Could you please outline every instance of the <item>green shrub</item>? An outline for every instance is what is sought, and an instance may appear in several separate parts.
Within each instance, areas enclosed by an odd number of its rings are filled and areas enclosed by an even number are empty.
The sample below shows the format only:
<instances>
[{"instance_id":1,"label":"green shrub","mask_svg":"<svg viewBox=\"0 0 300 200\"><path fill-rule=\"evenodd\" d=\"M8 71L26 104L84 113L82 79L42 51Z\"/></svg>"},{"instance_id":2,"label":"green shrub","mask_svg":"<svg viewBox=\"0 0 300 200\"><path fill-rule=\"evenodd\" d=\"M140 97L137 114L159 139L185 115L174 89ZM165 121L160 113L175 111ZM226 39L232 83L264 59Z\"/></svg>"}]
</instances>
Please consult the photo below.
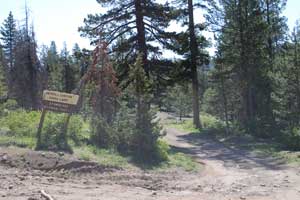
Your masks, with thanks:
<instances>
[{"instance_id":1,"label":"green shrub","mask_svg":"<svg viewBox=\"0 0 300 200\"><path fill-rule=\"evenodd\" d=\"M0 134L8 137L12 137L10 141L18 139L18 145L22 139L27 140L29 137L31 141L35 141L36 137L37 128L40 118L41 113L38 111L27 111L20 109L10 111L4 116L0 120ZM62 136L61 132L66 118L66 114L60 114L48 112L45 118L42 133L42 148L47 149L60 149L67 143L65 139L60 136ZM72 142L77 145L84 142L86 137L87 133L82 131L84 123L83 119L77 115L73 115L69 123L67 137L71 139ZM14 103L8 103L12 105ZM33 144L30 142L30 146Z\"/></svg>"},{"instance_id":2,"label":"green shrub","mask_svg":"<svg viewBox=\"0 0 300 200\"><path fill-rule=\"evenodd\" d=\"M41 148L45 149L54 150L62 150L71 151L71 148L68 143L68 137L72 141L73 141L75 145L79 145L84 141L84 137L82 134L83 123L84 123L82 118L81 117L76 115L72 116L69 122L68 127L67 133L62 133L65 124L66 118L66 114L48 113L46 116L42 132L42 141Z\"/></svg>"},{"instance_id":3,"label":"green shrub","mask_svg":"<svg viewBox=\"0 0 300 200\"><path fill-rule=\"evenodd\" d=\"M143 116L139 122L137 122L137 127L133 136L132 143L132 150L136 159L144 163L154 163L159 162L164 160L164 159L158 151L159 150L157 145L158 145L159 138L161 137L161 131L162 129L158 121L155 120L155 115L151 110L144 113L143 112Z\"/></svg>"},{"instance_id":4,"label":"green shrub","mask_svg":"<svg viewBox=\"0 0 300 200\"><path fill-rule=\"evenodd\" d=\"M64 121L63 115L59 114L48 113L45 120L42 131L41 144L38 148L46 150L59 150L68 149L67 141L61 131L62 131L64 124L65 119Z\"/></svg>"},{"instance_id":5,"label":"green shrub","mask_svg":"<svg viewBox=\"0 0 300 200\"><path fill-rule=\"evenodd\" d=\"M2 135L0 138L0 146L15 146L23 148L29 148L33 149L35 145L36 141L35 138L27 137L20 137L10 136Z\"/></svg>"},{"instance_id":6,"label":"green shrub","mask_svg":"<svg viewBox=\"0 0 300 200\"><path fill-rule=\"evenodd\" d=\"M124 153L128 153L131 147L133 137L135 129L135 117L133 109L131 109L125 104L121 104L121 106L119 112L117 113L113 127L118 137L118 141L117 148L118 151Z\"/></svg>"},{"instance_id":7,"label":"green shrub","mask_svg":"<svg viewBox=\"0 0 300 200\"><path fill-rule=\"evenodd\" d=\"M3 104L2 105L3 109L4 109L11 110L9 111L15 110L19 108L17 101L13 99L9 99Z\"/></svg>"},{"instance_id":8,"label":"green shrub","mask_svg":"<svg viewBox=\"0 0 300 200\"><path fill-rule=\"evenodd\" d=\"M0 123L1 129L5 129L9 130L8 133L9 136L30 137L35 137L37 129L38 121L39 121L40 113L35 111L28 112L28 111L23 110L19 109L19 110L8 112L6 116L0 119Z\"/></svg>"},{"instance_id":9,"label":"green shrub","mask_svg":"<svg viewBox=\"0 0 300 200\"><path fill-rule=\"evenodd\" d=\"M224 127L224 122L223 122L215 117L209 114L205 113L201 115L201 119L203 128L206 129L219 129Z\"/></svg>"},{"instance_id":10,"label":"green shrub","mask_svg":"<svg viewBox=\"0 0 300 200\"><path fill-rule=\"evenodd\" d=\"M285 130L282 135L280 140L283 141L283 142L288 150L300 151L300 128L296 127L293 127L295 128Z\"/></svg>"},{"instance_id":11,"label":"green shrub","mask_svg":"<svg viewBox=\"0 0 300 200\"><path fill-rule=\"evenodd\" d=\"M68 128L68 136L72 143L73 141L75 145L78 146L82 145L87 142L90 136L90 128L89 123L84 121L81 115L73 115L70 120Z\"/></svg>"},{"instance_id":12,"label":"green shrub","mask_svg":"<svg viewBox=\"0 0 300 200\"><path fill-rule=\"evenodd\" d=\"M15 110L18 108L18 105L16 101L12 99L8 99L5 103L0 104L0 116L6 116L10 111Z\"/></svg>"},{"instance_id":13,"label":"green shrub","mask_svg":"<svg viewBox=\"0 0 300 200\"><path fill-rule=\"evenodd\" d=\"M165 161L169 160L169 156L168 152L170 149L169 145L164 141L160 139L159 138L156 142L155 148L157 156L156 157L163 161Z\"/></svg>"},{"instance_id":14,"label":"green shrub","mask_svg":"<svg viewBox=\"0 0 300 200\"><path fill-rule=\"evenodd\" d=\"M115 148L119 144L119 140L118 136L116 132L105 120L100 117L94 117L91 121L91 142L97 146L101 148Z\"/></svg>"}]
</instances>

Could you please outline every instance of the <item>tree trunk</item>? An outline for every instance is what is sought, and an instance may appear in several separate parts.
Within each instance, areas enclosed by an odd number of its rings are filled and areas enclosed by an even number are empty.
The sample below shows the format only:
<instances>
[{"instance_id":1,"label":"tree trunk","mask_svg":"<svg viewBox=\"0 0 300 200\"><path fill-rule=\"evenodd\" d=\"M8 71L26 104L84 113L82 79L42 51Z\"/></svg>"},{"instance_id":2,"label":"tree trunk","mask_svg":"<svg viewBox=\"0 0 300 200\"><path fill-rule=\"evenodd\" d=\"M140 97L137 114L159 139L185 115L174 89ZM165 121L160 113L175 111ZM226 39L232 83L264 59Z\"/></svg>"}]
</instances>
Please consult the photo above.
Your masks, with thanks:
<instances>
[{"instance_id":1,"label":"tree trunk","mask_svg":"<svg viewBox=\"0 0 300 200\"><path fill-rule=\"evenodd\" d=\"M224 108L224 112L226 127L226 135L229 135L229 123L228 110L227 95L226 97L224 78L225 77L221 76L221 88L223 100ZM222 73L223 71L223 66L222 68Z\"/></svg>"},{"instance_id":2,"label":"tree trunk","mask_svg":"<svg viewBox=\"0 0 300 200\"><path fill-rule=\"evenodd\" d=\"M149 73L149 68L147 65L147 49L145 35L145 27L143 19L143 9L142 5L141 0L135 0L135 11L136 19L137 33L138 49L140 54L142 55L143 67L148 77Z\"/></svg>"},{"instance_id":3,"label":"tree trunk","mask_svg":"<svg viewBox=\"0 0 300 200\"><path fill-rule=\"evenodd\" d=\"M135 8L136 22L137 32L138 50L140 55L142 56L142 66L146 73L146 76L149 77L149 68L147 60L147 49L145 35L145 28L143 16L143 10L142 1L140 0L134 0ZM138 126L140 126L145 123L147 123L143 117L146 112L150 109L150 104L144 101L143 96L143 92L138 89L137 90L137 124L137 128L142 128ZM138 80L136 84L140 84ZM137 88L139 88L138 85Z\"/></svg>"},{"instance_id":4,"label":"tree trunk","mask_svg":"<svg viewBox=\"0 0 300 200\"><path fill-rule=\"evenodd\" d=\"M189 32L190 42L191 62L192 84L193 100L193 122L195 127L197 128L201 128L200 115L200 114L199 107L200 109L199 100L199 87L198 82L197 63L197 59L198 51L197 42L195 34L194 20L193 11L193 0L188 0L189 23Z\"/></svg>"}]
</instances>

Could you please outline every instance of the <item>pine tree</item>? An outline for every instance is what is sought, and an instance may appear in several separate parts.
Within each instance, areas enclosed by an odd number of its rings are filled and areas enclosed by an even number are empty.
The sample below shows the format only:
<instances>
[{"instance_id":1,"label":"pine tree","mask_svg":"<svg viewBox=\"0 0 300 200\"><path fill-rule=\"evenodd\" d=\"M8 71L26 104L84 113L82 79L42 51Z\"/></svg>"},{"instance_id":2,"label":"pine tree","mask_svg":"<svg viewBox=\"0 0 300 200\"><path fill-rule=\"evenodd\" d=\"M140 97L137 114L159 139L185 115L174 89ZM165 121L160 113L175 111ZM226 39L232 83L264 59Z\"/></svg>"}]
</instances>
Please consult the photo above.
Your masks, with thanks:
<instances>
[{"instance_id":1,"label":"pine tree","mask_svg":"<svg viewBox=\"0 0 300 200\"><path fill-rule=\"evenodd\" d=\"M44 58L44 64L48 74L48 89L53 90L60 91L64 91L64 87L65 83L64 84L63 70L64 72L63 66L57 51L56 43L53 41L52 41L48 50L46 58Z\"/></svg>"},{"instance_id":2,"label":"pine tree","mask_svg":"<svg viewBox=\"0 0 300 200\"><path fill-rule=\"evenodd\" d=\"M90 64L90 51L89 51L85 49L81 49L77 43L73 46L71 58L74 71L76 75L75 76L75 80L77 83L79 79L84 75L87 70L87 69Z\"/></svg>"},{"instance_id":3,"label":"pine tree","mask_svg":"<svg viewBox=\"0 0 300 200\"><path fill-rule=\"evenodd\" d=\"M72 61L68 51L67 48L66 43L64 43L64 45L60 55L60 58L61 64L63 68L63 73L64 87L64 91L69 93L74 89L75 89L76 84L75 79L76 74L74 68L73 64L72 66Z\"/></svg>"},{"instance_id":4,"label":"pine tree","mask_svg":"<svg viewBox=\"0 0 300 200\"><path fill-rule=\"evenodd\" d=\"M189 85L185 83L178 85L180 84L178 84L173 87L168 89L168 93L166 98L166 102L164 102L170 106L172 111L176 111L174 112L179 116L180 120L192 112L192 98L191 89Z\"/></svg>"},{"instance_id":5,"label":"pine tree","mask_svg":"<svg viewBox=\"0 0 300 200\"><path fill-rule=\"evenodd\" d=\"M136 102L136 126L135 135L133 140L134 147L134 151L137 157L145 162L152 162L157 161L161 159L157 148L157 141L160 136L160 130L157 123L153 120L155 116L153 114L148 107L151 97L150 91L151 87L151 81L147 76L147 74L143 68L143 58L141 54L137 59L134 65L131 65L130 73L129 76L132 81L132 85L134 89L135 98Z\"/></svg>"},{"instance_id":6,"label":"pine tree","mask_svg":"<svg viewBox=\"0 0 300 200\"><path fill-rule=\"evenodd\" d=\"M275 94L276 102L277 106L275 112L277 117L280 121L280 125L289 129L290 130L296 127L300 127L300 120L299 116L300 112L300 54L300 21L297 21L296 25L293 30L290 36L291 39L290 42L286 43L285 51L282 52L281 56L282 62L279 69L277 73L275 73L278 87Z\"/></svg>"},{"instance_id":7,"label":"pine tree","mask_svg":"<svg viewBox=\"0 0 300 200\"><path fill-rule=\"evenodd\" d=\"M12 12L10 12L8 18L4 21L3 25L0 30L1 35L1 39L3 42L3 46L6 58L7 58L10 70L13 66L15 57L14 54L16 42L17 30L16 26L16 22L13 16Z\"/></svg>"},{"instance_id":8,"label":"pine tree","mask_svg":"<svg viewBox=\"0 0 300 200\"><path fill-rule=\"evenodd\" d=\"M191 80L192 84L193 98L193 123L196 128L201 128L200 112L200 107L199 100L200 96L199 89L199 67L204 68L204 64L208 62L208 53L203 49L208 46L208 43L204 37L199 32L203 30L203 24L196 24L194 20L194 9L196 8L196 4L191 0L180 0L176 1L177 7L177 15L178 19L182 22L182 26L186 26L188 30L177 35L177 41L171 49L174 50L181 55L184 55L187 60L181 63L183 64L181 74L187 77Z\"/></svg>"},{"instance_id":9,"label":"pine tree","mask_svg":"<svg viewBox=\"0 0 300 200\"><path fill-rule=\"evenodd\" d=\"M40 69L40 65L39 60L37 54L37 47L35 39L35 35L33 27L29 28L29 20L28 11L26 8L25 13L26 17L24 27L18 30L16 44L15 49L15 64L11 71L11 83L13 83L12 88L12 95L18 102L22 107L29 109L34 109L38 108L40 104L38 96L39 92L38 77Z\"/></svg>"},{"instance_id":10,"label":"pine tree","mask_svg":"<svg viewBox=\"0 0 300 200\"><path fill-rule=\"evenodd\" d=\"M170 42L170 38L176 34L165 31L169 24L169 23L173 16L173 9L167 4L163 5L151 0L141 1L143 0L116 1L112 0L97 0L103 7L107 7L108 11L104 14L98 15L88 15L88 18L84 20L85 26L80 28L82 35L92 38L94 43L99 40L99 34L101 37L101 41L104 41L111 46L111 52L120 51L126 56L133 54L132 62L140 55L138 66L144 71L146 77L150 78L154 73L162 77L169 73L170 65L166 62L157 59L161 54L161 48L152 44L158 42L164 46L168 46ZM138 143L145 147L144 151L140 153L150 153L155 149L151 149L154 145L155 137L153 138L155 134L152 129L150 116L148 116L150 107L150 100L145 100L142 96L140 85L135 85L137 98L137 120L136 125L138 130L145 131L144 133L146 138L141 137ZM136 77L137 79L131 79L131 81L136 80L135 84L142 84L141 77Z\"/></svg>"},{"instance_id":11,"label":"pine tree","mask_svg":"<svg viewBox=\"0 0 300 200\"><path fill-rule=\"evenodd\" d=\"M98 3L109 10L105 14L89 15L87 19L85 19L85 26L80 28L82 35L93 39L93 44L99 39L99 35L101 36L100 40L107 42L107 44L111 46L111 52L122 53L124 57L130 58L133 63L139 53L143 58L143 67L147 75L158 71L157 68L161 65L165 69L158 72L162 75L169 72L170 66L158 59L162 52L160 47L153 45L155 41L167 47L170 41L170 37L176 34L164 31L168 26L170 21L173 16L173 9L167 4L163 5L151 0L142 1L140 0L119 1L109 0L98 0ZM130 65L126 65L128 71Z\"/></svg>"},{"instance_id":12,"label":"pine tree","mask_svg":"<svg viewBox=\"0 0 300 200\"><path fill-rule=\"evenodd\" d=\"M118 143L118 139L112 128L113 123L117 113L118 107L118 103L117 101L120 94L120 91L116 83L117 83L116 73L115 72L107 54L107 46L103 43L97 45L93 55L93 64L89 70L87 74L87 84L91 86L92 93L90 97L90 101L92 105L93 115L91 122L92 132L92 141L97 145L101 147L110 147Z\"/></svg>"},{"instance_id":13,"label":"pine tree","mask_svg":"<svg viewBox=\"0 0 300 200\"><path fill-rule=\"evenodd\" d=\"M271 98L274 84L270 75L274 69L273 61L276 56L276 52L280 49L280 43L283 37L284 21L280 14L282 10L281 4L276 4L283 1L236 0L221 0L211 6L221 5L221 7L213 9L214 13L213 17L209 18L211 23L215 23L213 28L220 30L218 37L218 53L216 62L217 68L222 69L217 73L216 77L226 83L227 79L231 79L234 83L238 83L236 92L239 92L234 96L239 97L241 103L237 106L239 109L236 113L237 118L241 125L249 132L258 134L261 136L268 134L267 128L272 127L274 119L272 112L273 108Z\"/></svg>"},{"instance_id":14,"label":"pine tree","mask_svg":"<svg viewBox=\"0 0 300 200\"><path fill-rule=\"evenodd\" d=\"M1 47L1 43L0 46L0 101L1 103L2 99L6 99L7 95L8 88L7 87L7 82L5 74L6 74L4 68L5 65L4 60L4 54Z\"/></svg>"}]
</instances>

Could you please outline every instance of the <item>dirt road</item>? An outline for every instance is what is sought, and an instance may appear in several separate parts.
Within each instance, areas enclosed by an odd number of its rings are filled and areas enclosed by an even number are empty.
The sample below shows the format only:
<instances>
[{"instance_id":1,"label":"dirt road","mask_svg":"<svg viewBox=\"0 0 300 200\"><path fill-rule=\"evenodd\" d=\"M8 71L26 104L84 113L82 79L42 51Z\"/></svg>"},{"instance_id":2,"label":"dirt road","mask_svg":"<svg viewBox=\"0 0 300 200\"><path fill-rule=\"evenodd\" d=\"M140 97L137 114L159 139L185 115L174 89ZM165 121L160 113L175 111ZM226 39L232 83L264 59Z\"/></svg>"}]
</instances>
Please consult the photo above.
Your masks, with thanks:
<instances>
[{"instance_id":1,"label":"dirt road","mask_svg":"<svg viewBox=\"0 0 300 200\"><path fill-rule=\"evenodd\" d=\"M35 152L21 149L0 147L0 200L42 200L39 190L44 190L58 200L129 200L202 200L278 200L300 200L300 171L285 165L279 160L257 156L245 151L230 149L209 136L195 137L172 128L168 128L166 139L176 149L193 155L198 161L204 163L205 168L201 173L193 172L187 172L177 169L162 172L152 171L146 171L137 168L129 169L108 168L103 166L77 160L68 155L60 156L54 153Z\"/></svg>"},{"instance_id":2,"label":"dirt road","mask_svg":"<svg viewBox=\"0 0 300 200\"><path fill-rule=\"evenodd\" d=\"M197 135L197 136L179 131L173 128L167 128L167 134L166 138L169 143L176 148L186 153L193 155L194 158L205 164L204 176L193 180L202 187L202 192L207 195L204 199L218 199L222 200L237 199L266 200L300 200L300 170L286 165L282 160L269 157L263 157L247 151L239 149L234 149L226 146L215 139L207 135ZM161 118L166 118L166 115L162 115Z\"/></svg>"}]
</instances>

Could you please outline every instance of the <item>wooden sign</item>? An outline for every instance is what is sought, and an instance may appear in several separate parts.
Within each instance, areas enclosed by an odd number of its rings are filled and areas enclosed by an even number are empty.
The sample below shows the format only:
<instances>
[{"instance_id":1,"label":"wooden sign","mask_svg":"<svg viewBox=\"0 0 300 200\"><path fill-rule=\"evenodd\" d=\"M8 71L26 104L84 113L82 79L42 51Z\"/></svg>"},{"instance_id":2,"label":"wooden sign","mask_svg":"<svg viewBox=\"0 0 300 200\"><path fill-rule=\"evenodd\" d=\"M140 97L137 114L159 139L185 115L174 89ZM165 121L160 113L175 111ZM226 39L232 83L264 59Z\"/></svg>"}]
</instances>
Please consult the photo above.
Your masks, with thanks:
<instances>
[{"instance_id":1,"label":"wooden sign","mask_svg":"<svg viewBox=\"0 0 300 200\"><path fill-rule=\"evenodd\" d=\"M79 95L75 95L73 94L60 92L54 91L45 90L43 93L43 108L46 110L57 112L71 113L75 111L77 103L78 103Z\"/></svg>"}]
</instances>

